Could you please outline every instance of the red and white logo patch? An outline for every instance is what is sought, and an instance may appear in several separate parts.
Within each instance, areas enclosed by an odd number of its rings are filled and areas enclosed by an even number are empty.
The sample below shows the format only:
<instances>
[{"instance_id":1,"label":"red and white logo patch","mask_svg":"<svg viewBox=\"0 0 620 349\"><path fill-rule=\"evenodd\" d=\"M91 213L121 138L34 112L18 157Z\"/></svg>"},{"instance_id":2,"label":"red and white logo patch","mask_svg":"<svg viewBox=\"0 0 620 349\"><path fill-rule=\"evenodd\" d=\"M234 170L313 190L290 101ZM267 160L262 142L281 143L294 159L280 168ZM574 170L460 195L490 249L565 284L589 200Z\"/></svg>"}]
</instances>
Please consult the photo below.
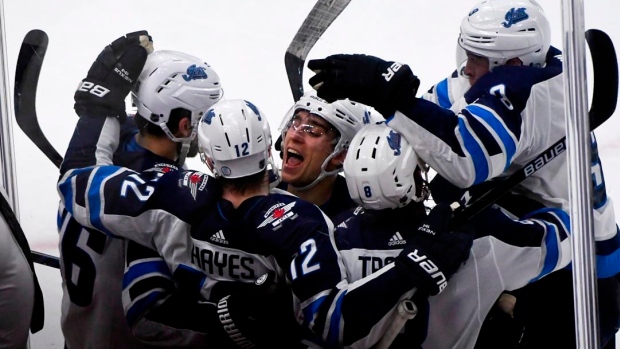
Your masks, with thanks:
<instances>
[{"instance_id":1,"label":"red and white logo patch","mask_svg":"<svg viewBox=\"0 0 620 349\"><path fill-rule=\"evenodd\" d=\"M279 203L273 206L269 209L265 215L265 220L256 228L261 228L269 224L274 228L278 229L280 224L285 220L290 218L293 219L298 215L291 209L295 206L296 202L294 201L290 203L285 205L283 203Z\"/></svg>"},{"instance_id":2,"label":"red and white logo patch","mask_svg":"<svg viewBox=\"0 0 620 349\"><path fill-rule=\"evenodd\" d=\"M198 172L187 172L184 176L182 183L183 186L189 187L192 196L196 201L196 196L198 191L204 189L208 180L208 176L206 174Z\"/></svg>"}]
</instances>

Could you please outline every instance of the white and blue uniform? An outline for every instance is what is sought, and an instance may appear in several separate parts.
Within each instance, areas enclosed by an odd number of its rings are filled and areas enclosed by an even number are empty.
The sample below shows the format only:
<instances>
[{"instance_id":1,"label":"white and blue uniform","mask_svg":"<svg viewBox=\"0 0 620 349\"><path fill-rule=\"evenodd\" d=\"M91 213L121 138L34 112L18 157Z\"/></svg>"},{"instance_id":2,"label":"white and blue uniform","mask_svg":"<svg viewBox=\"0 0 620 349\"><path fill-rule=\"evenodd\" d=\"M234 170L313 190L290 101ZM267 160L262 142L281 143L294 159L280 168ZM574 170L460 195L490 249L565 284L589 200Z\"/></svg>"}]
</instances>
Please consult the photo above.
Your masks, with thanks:
<instances>
[{"instance_id":1,"label":"white and blue uniform","mask_svg":"<svg viewBox=\"0 0 620 349\"><path fill-rule=\"evenodd\" d=\"M60 259L63 291L61 325L67 348L150 348L164 345L177 346L194 341L203 343L201 335L193 331L179 331L166 326L152 323L145 325L148 331L133 328L142 318L125 319L125 313L122 301L123 281L127 254L131 263L134 256L147 259L153 265L163 266L156 275L150 274L149 279L143 276L144 284L157 289L157 297L153 296L143 302L144 311L162 302L174 289L174 283L165 264L156 252L125 239L108 236L97 230L82 226L61 207L59 211ZM137 130L131 118L121 127L115 118L104 118L81 115L61 166L61 174L70 169L112 163L125 165L137 171L149 169L161 173L178 170L176 162L157 155L139 146L134 139ZM148 345L145 341L155 341Z\"/></svg>"},{"instance_id":2,"label":"white and blue uniform","mask_svg":"<svg viewBox=\"0 0 620 349\"><path fill-rule=\"evenodd\" d=\"M432 88L409 109L397 111L387 124L404 135L421 158L449 182L458 187L471 189L484 182L508 176L528 163L565 135L564 97L562 67L558 50L551 48L547 56L547 65L543 68L516 66L500 66L483 76L470 89L466 84L467 80L455 73ZM593 206L598 278L610 278L620 271L620 245L612 200L606 195L605 184L595 138L592 134L592 170L595 201ZM562 153L516 187L513 192L534 200L546 207L569 211L568 172L566 154ZM450 323L450 331L458 332L453 326L476 334L482 319L473 319L472 314L459 307L452 307L449 314L431 299L431 316L427 343L429 348L442 348L436 343L444 343L446 334L440 323ZM457 273L444 293L437 297L436 303L450 295L464 299L482 299L483 293L468 295L460 294L460 282L467 283L484 273L496 273L499 269L476 272L476 274ZM504 252L496 247L496 241L484 251L485 256L501 256ZM470 343L459 347L473 347L476 338L468 335L462 339ZM497 275L507 279L508 270ZM563 244L565 253L570 251L570 245ZM503 285L503 289L512 290L515 286ZM618 308L617 299L609 305ZM479 313L477 318L484 317L486 313ZM613 335L613 330L603 336ZM498 298L494 292L490 297ZM498 239L493 233L491 239ZM486 286L479 290L486 292ZM476 241L473 246L481 246Z\"/></svg>"}]
</instances>

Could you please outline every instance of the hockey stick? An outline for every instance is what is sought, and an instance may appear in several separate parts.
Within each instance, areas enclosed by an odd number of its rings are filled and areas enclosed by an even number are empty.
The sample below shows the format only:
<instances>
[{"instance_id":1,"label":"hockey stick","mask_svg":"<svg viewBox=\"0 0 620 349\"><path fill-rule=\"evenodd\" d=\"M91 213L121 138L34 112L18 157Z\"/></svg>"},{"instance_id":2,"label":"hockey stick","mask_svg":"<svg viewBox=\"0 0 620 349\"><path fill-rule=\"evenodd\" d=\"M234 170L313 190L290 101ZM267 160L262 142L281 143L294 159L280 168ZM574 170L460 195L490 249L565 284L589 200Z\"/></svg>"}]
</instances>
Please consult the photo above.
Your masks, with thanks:
<instances>
[{"instance_id":1,"label":"hockey stick","mask_svg":"<svg viewBox=\"0 0 620 349\"><path fill-rule=\"evenodd\" d=\"M586 39L590 48L594 70L594 83L592 104L589 113L590 129L593 130L606 121L615 111L618 93L618 72L616 55L612 41L606 33L595 29L591 29L586 32ZM481 195L472 197L465 201L464 205L460 202L453 203L454 216L450 223L451 227L459 226L495 202L513 188L566 150L566 137L563 137L525 166L491 189ZM411 317L410 313L402 312L401 308L407 307L403 303L411 300L405 299L399 305L399 314L373 349L387 349Z\"/></svg>"},{"instance_id":2,"label":"hockey stick","mask_svg":"<svg viewBox=\"0 0 620 349\"><path fill-rule=\"evenodd\" d=\"M40 30L35 29L27 33L23 40L18 57L15 75L14 105L16 122L30 140L59 168L63 158L49 142L43 133L38 122L36 110L36 92L41 68L48 44L48 37L46 33ZM60 267L58 258L53 256L34 251L31 251L32 257L32 261L41 264L56 268Z\"/></svg>"},{"instance_id":3,"label":"hockey stick","mask_svg":"<svg viewBox=\"0 0 620 349\"><path fill-rule=\"evenodd\" d=\"M585 34L592 58L594 80L592 104L589 111L589 122L590 130L594 130L608 119L615 111L618 95L618 68L615 50L612 42L608 35L600 30L590 28ZM451 222L451 226L461 225L474 216L497 201L501 197L566 150L566 137L563 137L519 170L486 192L480 195L462 199L466 203L458 202L453 204L455 215Z\"/></svg>"},{"instance_id":4,"label":"hockey stick","mask_svg":"<svg viewBox=\"0 0 620 349\"><path fill-rule=\"evenodd\" d=\"M308 54L317 41L333 22L347 6L351 0L318 0L302 24L285 53L285 66L291 90L295 101L298 101L304 93L303 84L303 68Z\"/></svg>"},{"instance_id":5,"label":"hockey stick","mask_svg":"<svg viewBox=\"0 0 620 349\"><path fill-rule=\"evenodd\" d=\"M16 122L30 140L59 168L63 158L50 143L43 133L37 120L36 105L36 93L40 71L47 48L48 44L48 37L46 33L40 30L35 29L27 33L22 43L18 57L15 75L14 105Z\"/></svg>"},{"instance_id":6,"label":"hockey stick","mask_svg":"<svg viewBox=\"0 0 620 349\"><path fill-rule=\"evenodd\" d=\"M309 52L321 36L346 7L351 0L318 0L300 27L297 32L285 53L285 66L289 83L295 103L304 95L303 81L303 70L306 58ZM274 145L275 151L281 151L282 135L280 135Z\"/></svg>"}]
</instances>

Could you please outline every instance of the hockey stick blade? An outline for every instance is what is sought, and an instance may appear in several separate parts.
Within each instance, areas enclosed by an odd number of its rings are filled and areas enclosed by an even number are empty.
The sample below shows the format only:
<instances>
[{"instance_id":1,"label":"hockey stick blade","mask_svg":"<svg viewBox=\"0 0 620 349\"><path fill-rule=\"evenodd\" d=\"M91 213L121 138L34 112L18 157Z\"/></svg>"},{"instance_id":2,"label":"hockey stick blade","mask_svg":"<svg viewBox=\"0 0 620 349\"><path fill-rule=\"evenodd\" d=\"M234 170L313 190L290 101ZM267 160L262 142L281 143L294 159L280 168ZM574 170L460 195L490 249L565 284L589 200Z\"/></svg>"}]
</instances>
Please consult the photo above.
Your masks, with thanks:
<instances>
[{"instance_id":1,"label":"hockey stick blade","mask_svg":"<svg viewBox=\"0 0 620 349\"><path fill-rule=\"evenodd\" d=\"M27 33L22 43L19 54L15 74L15 81L14 100L15 116L17 124L31 141L59 168L63 158L50 143L43 133L38 122L36 110L36 92L41 68L48 45L48 37L46 33L40 30L36 29Z\"/></svg>"},{"instance_id":2,"label":"hockey stick blade","mask_svg":"<svg viewBox=\"0 0 620 349\"><path fill-rule=\"evenodd\" d=\"M616 54L612 41L607 34L600 30L591 29L586 32L586 39L589 45L594 73L594 80L592 104L588 113L590 130L594 130L608 119L615 111L618 95L618 70ZM463 205L459 203L453 203L454 215L450 226L455 227L464 223L472 217L491 205L516 186L566 150L566 137L563 137L523 167L482 195L472 197Z\"/></svg>"},{"instance_id":3,"label":"hockey stick blade","mask_svg":"<svg viewBox=\"0 0 620 349\"><path fill-rule=\"evenodd\" d=\"M294 37L285 54L285 66L291 90L295 101L298 101L304 93L303 84L303 69L308 53L327 29L349 4L350 0L318 0L304 21Z\"/></svg>"}]
</instances>

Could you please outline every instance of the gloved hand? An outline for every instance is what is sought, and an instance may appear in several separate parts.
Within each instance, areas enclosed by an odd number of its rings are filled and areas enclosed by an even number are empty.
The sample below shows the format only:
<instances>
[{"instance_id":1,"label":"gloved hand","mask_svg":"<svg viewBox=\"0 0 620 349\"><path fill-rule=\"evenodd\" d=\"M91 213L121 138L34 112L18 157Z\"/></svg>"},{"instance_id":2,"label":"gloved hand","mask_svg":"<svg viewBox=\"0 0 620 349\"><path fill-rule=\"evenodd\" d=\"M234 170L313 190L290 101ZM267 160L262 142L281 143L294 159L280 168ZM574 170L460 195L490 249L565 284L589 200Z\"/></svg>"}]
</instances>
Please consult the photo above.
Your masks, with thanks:
<instances>
[{"instance_id":1,"label":"gloved hand","mask_svg":"<svg viewBox=\"0 0 620 349\"><path fill-rule=\"evenodd\" d=\"M415 102L415 97L420 81L412 72L409 66L394 62L389 62L373 56L357 54L352 55L346 54L338 54L322 59L310 60L307 67L316 73L309 81L310 85L316 90L318 96L330 102L340 99L347 98L373 107L386 118L392 116L402 102Z\"/></svg>"},{"instance_id":2,"label":"gloved hand","mask_svg":"<svg viewBox=\"0 0 620 349\"><path fill-rule=\"evenodd\" d=\"M292 293L287 287L280 287L275 283L275 272L269 272L256 280L253 285L247 284L232 294L222 297L217 303L217 320L211 324L213 338L218 344L217 348L273 348L277 347L294 348L298 346L301 339L300 327L295 320L293 308ZM231 288L230 284L225 287Z\"/></svg>"},{"instance_id":3,"label":"gloved hand","mask_svg":"<svg viewBox=\"0 0 620 349\"><path fill-rule=\"evenodd\" d=\"M93 116L117 116L122 122L126 119L125 98L135 84L144 66L148 54L153 51L152 39L146 31L137 31L117 39L103 49L89 70L87 76L79 85L74 95L74 108L78 116L87 114Z\"/></svg>"},{"instance_id":4,"label":"gloved hand","mask_svg":"<svg viewBox=\"0 0 620 349\"><path fill-rule=\"evenodd\" d=\"M397 257L394 265L412 276L418 284L418 288L427 292L431 295L439 294L447 285L448 280L468 258L473 239L473 233L469 227L460 227L449 232L448 227L453 214L449 204L439 204L433 208L424 222L417 227L417 232Z\"/></svg>"}]
</instances>

